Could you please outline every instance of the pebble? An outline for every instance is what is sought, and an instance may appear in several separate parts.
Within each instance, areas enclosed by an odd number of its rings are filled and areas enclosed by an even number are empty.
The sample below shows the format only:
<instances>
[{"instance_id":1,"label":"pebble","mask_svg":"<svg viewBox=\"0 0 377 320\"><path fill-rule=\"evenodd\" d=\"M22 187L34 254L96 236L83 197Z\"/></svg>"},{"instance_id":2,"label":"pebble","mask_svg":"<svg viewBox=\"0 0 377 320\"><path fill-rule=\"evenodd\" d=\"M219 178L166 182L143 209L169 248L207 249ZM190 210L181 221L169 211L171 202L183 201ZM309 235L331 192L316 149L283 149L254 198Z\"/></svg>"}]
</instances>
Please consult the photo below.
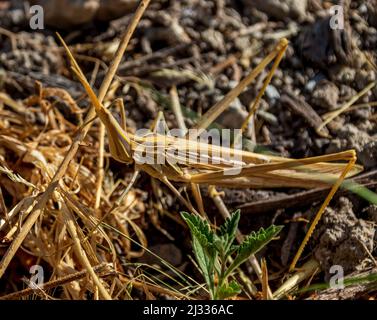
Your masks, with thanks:
<instances>
[{"instance_id":1,"label":"pebble","mask_svg":"<svg viewBox=\"0 0 377 320\"><path fill-rule=\"evenodd\" d=\"M285 1L277 0L244 0L244 5L249 7L250 9L255 8L266 13L270 16L280 19L284 19L288 16L302 20L306 17L307 6L308 0L283 0Z\"/></svg>"},{"instance_id":2,"label":"pebble","mask_svg":"<svg viewBox=\"0 0 377 320\"><path fill-rule=\"evenodd\" d=\"M337 86L333 83L327 80L320 80L322 81L318 82L312 94L312 98L311 100L313 104L319 107L330 110L335 109L337 108L337 104L339 97L339 90Z\"/></svg>"},{"instance_id":3,"label":"pebble","mask_svg":"<svg viewBox=\"0 0 377 320\"><path fill-rule=\"evenodd\" d=\"M331 81L332 80L336 82L341 83L345 85L349 85L353 83L355 79L356 71L356 70L349 67L343 66L341 67L337 66L333 68L332 68L330 73L331 77Z\"/></svg>"},{"instance_id":4,"label":"pebble","mask_svg":"<svg viewBox=\"0 0 377 320\"><path fill-rule=\"evenodd\" d=\"M343 101L345 101L349 100L358 93L357 92L357 91L351 87L346 85L340 85L340 96L341 96Z\"/></svg>"},{"instance_id":5,"label":"pebble","mask_svg":"<svg viewBox=\"0 0 377 320\"><path fill-rule=\"evenodd\" d=\"M133 11L138 1L136 0L58 0L33 0L30 4L41 5L44 9L45 19L45 23L50 26L60 28L69 28L90 22L95 18L102 20L111 20L122 16Z\"/></svg>"},{"instance_id":6,"label":"pebble","mask_svg":"<svg viewBox=\"0 0 377 320\"><path fill-rule=\"evenodd\" d=\"M355 80L357 90L361 90L365 88L369 83L376 80L376 75L374 71L370 70L365 70L361 69L356 71Z\"/></svg>"},{"instance_id":7,"label":"pebble","mask_svg":"<svg viewBox=\"0 0 377 320\"><path fill-rule=\"evenodd\" d=\"M280 94L276 87L270 84L266 87L266 91L265 92L267 97L274 102L275 101L280 98Z\"/></svg>"},{"instance_id":8,"label":"pebble","mask_svg":"<svg viewBox=\"0 0 377 320\"><path fill-rule=\"evenodd\" d=\"M317 84L315 80L310 80L310 82L309 80L305 86L305 88L308 92L312 92L314 89L316 85Z\"/></svg>"},{"instance_id":9,"label":"pebble","mask_svg":"<svg viewBox=\"0 0 377 320\"><path fill-rule=\"evenodd\" d=\"M244 109L239 99L237 97L231 104L228 109L223 112L217 119L216 122L225 127L226 128L233 129L237 129L241 128L243 122L246 118L248 116L248 112Z\"/></svg>"},{"instance_id":10,"label":"pebble","mask_svg":"<svg viewBox=\"0 0 377 320\"><path fill-rule=\"evenodd\" d=\"M350 149L355 149L356 153L357 151L358 160L361 164L368 168L370 168L377 165L377 145L375 137L372 137L367 133L358 129L355 125L348 123L348 124L341 126L337 132L337 138L331 140L329 147L326 149L326 153L333 153Z\"/></svg>"},{"instance_id":11,"label":"pebble","mask_svg":"<svg viewBox=\"0 0 377 320\"><path fill-rule=\"evenodd\" d=\"M201 33L203 41L207 43L214 49L222 53L226 52L225 51L225 44L223 35L219 31L212 29L208 29Z\"/></svg>"},{"instance_id":12,"label":"pebble","mask_svg":"<svg viewBox=\"0 0 377 320\"><path fill-rule=\"evenodd\" d=\"M359 158L360 162L362 162L365 168L373 168L377 166L377 141L372 141L364 146L362 150L359 154Z\"/></svg>"}]
</instances>

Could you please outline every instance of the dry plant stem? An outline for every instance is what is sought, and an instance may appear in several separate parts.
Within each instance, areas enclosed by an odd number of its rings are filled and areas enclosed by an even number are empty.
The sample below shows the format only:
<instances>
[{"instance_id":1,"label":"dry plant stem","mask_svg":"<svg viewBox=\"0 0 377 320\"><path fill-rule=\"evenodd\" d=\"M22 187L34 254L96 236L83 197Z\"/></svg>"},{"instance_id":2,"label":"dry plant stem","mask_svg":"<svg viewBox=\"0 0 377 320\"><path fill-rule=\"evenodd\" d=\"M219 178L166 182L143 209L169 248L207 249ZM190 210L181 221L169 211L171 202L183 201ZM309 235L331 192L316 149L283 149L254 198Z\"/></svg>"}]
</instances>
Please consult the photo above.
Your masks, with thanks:
<instances>
[{"instance_id":1,"label":"dry plant stem","mask_svg":"<svg viewBox=\"0 0 377 320\"><path fill-rule=\"evenodd\" d=\"M14 33L1 27L0 28L0 34L2 34L8 37L9 37L10 41L11 41L12 51L18 50L17 49L17 34Z\"/></svg>"},{"instance_id":2,"label":"dry plant stem","mask_svg":"<svg viewBox=\"0 0 377 320\"><path fill-rule=\"evenodd\" d=\"M268 282L268 272L266 260L263 258L261 262L262 272L263 277L262 288L263 299L266 300L270 300L270 297L272 297L272 295L270 295L268 291L269 287Z\"/></svg>"},{"instance_id":3,"label":"dry plant stem","mask_svg":"<svg viewBox=\"0 0 377 320\"><path fill-rule=\"evenodd\" d=\"M8 216L8 212L5 204L3 195L2 190L0 185L0 218L2 217L6 220L4 221L8 221L9 217ZM1 223L0 226L1 228Z\"/></svg>"},{"instance_id":4,"label":"dry plant stem","mask_svg":"<svg viewBox=\"0 0 377 320\"><path fill-rule=\"evenodd\" d=\"M314 259L311 259L306 263L293 275L286 281L284 283L280 288L275 291L273 295L274 299L280 299L290 292L301 282L313 275L316 271L320 267L318 262Z\"/></svg>"},{"instance_id":5,"label":"dry plant stem","mask_svg":"<svg viewBox=\"0 0 377 320\"><path fill-rule=\"evenodd\" d=\"M73 240L74 244L74 251L78 258L80 262L87 270L97 287L102 298L106 300L112 300L110 295L96 274L86 254L81 245L81 242L77 232L76 226L73 215L65 204L63 204L63 210L65 222L67 226L69 232Z\"/></svg>"},{"instance_id":6,"label":"dry plant stem","mask_svg":"<svg viewBox=\"0 0 377 320\"><path fill-rule=\"evenodd\" d=\"M32 227L42 213L52 193L58 185L58 180L52 181L42 196L40 196L38 203L34 206L32 211L27 219L24 223L19 233L10 245L2 259L0 263L0 278L4 275L5 271L18 249L21 245L24 239L29 232ZM61 176L62 177L69 163L70 162L63 162L61 166L62 169Z\"/></svg>"},{"instance_id":7,"label":"dry plant stem","mask_svg":"<svg viewBox=\"0 0 377 320\"><path fill-rule=\"evenodd\" d=\"M79 280L83 278L87 275L88 271L86 270L82 270L84 271L77 272L60 278L55 280L44 283L43 288L44 291L61 286L62 286L71 282ZM22 298L22 297L26 297L34 293L34 289L32 288L28 288L23 290L16 292L0 297L0 300L14 300ZM104 263L97 266L93 267L93 270L97 273L103 274L102 273L107 265Z\"/></svg>"},{"instance_id":8,"label":"dry plant stem","mask_svg":"<svg viewBox=\"0 0 377 320\"><path fill-rule=\"evenodd\" d=\"M98 209L100 206L102 187L102 185L104 178L104 163L105 133L105 127L102 122L100 122L99 135L99 144L98 165L98 173L96 185L95 209Z\"/></svg>"},{"instance_id":9,"label":"dry plant stem","mask_svg":"<svg viewBox=\"0 0 377 320\"><path fill-rule=\"evenodd\" d=\"M73 158L91 126L89 121L95 117L95 109L92 107L88 113L84 122L84 123L89 122L89 124L81 130L78 133L74 138L71 146L51 181L48 187L34 207L28 218L25 222L20 232L11 244L0 262L0 279L3 275L16 252L21 245L26 236L43 211L52 193L58 185L59 181L64 175L70 162ZM102 102L109 88L132 35L137 25L150 1L151 0L142 0L121 41L119 47L111 64L99 91L99 100Z\"/></svg>"},{"instance_id":10,"label":"dry plant stem","mask_svg":"<svg viewBox=\"0 0 377 320\"><path fill-rule=\"evenodd\" d=\"M346 103L340 108L336 110L326 114L323 116L324 120L324 122L318 127L317 131L320 131L329 123L335 118L348 109L361 97L367 93L370 90L377 84L377 82L371 82L371 83L367 85L364 89L354 96Z\"/></svg>"},{"instance_id":11,"label":"dry plant stem","mask_svg":"<svg viewBox=\"0 0 377 320\"><path fill-rule=\"evenodd\" d=\"M120 64L132 35L138 24L145 10L149 4L150 0L142 0L133 18L122 39L115 55L115 57L112 61L108 71L98 93L98 99L100 103L102 103L111 84L118 68ZM103 170L104 156L103 158L105 128L102 122L100 124L100 129L99 138L100 142L99 157L100 157L99 164L99 179L102 186L103 176ZM100 203L100 197L101 187L97 189L96 204L96 208L98 208ZM91 112L92 112L95 117L95 112L94 108L91 108Z\"/></svg>"},{"instance_id":12,"label":"dry plant stem","mask_svg":"<svg viewBox=\"0 0 377 320\"><path fill-rule=\"evenodd\" d=\"M116 201L112 209L111 208L111 212L116 208L120 206L124 198L129 192L136 181L140 172L139 170L135 170L130 182L129 183L126 188L122 193L118 199Z\"/></svg>"},{"instance_id":13,"label":"dry plant stem","mask_svg":"<svg viewBox=\"0 0 377 320\"><path fill-rule=\"evenodd\" d=\"M187 131L187 128L184 121L184 117L181 110L180 105L179 99L176 87L174 86L173 86L170 91L170 94L172 102L171 104L173 112L176 118L178 125L179 129L183 131L183 135L185 135Z\"/></svg>"}]
</instances>

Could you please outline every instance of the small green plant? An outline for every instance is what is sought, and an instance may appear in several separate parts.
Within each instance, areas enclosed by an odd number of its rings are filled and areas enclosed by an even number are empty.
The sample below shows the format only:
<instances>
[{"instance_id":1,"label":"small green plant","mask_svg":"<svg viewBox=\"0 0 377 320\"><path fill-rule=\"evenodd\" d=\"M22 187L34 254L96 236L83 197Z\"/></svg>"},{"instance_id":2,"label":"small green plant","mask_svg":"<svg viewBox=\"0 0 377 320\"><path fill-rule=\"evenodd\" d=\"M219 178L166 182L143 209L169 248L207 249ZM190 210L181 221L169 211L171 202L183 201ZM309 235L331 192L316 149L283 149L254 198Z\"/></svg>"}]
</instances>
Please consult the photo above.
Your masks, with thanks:
<instances>
[{"instance_id":1,"label":"small green plant","mask_svg":"<svg viewBox=\"0 0 377 320\"><path fill-rule=\"evenodd\" d=\"M190 214L182 211L181 215L188 225L191 232L193 249L197 262L206 282L211 299L224 299L229 298L242 292L240 286L235 280L229 280L231 273L250 257L262 248L269 242L281 231L282 227L273 225L266 229L261 228L258 232L253 232L239 245L233 245L234 242L240 218L240 210L236 210L224 223L216 233L210 226L208 221L196 215Z\"/></svg>"}]
</instances>

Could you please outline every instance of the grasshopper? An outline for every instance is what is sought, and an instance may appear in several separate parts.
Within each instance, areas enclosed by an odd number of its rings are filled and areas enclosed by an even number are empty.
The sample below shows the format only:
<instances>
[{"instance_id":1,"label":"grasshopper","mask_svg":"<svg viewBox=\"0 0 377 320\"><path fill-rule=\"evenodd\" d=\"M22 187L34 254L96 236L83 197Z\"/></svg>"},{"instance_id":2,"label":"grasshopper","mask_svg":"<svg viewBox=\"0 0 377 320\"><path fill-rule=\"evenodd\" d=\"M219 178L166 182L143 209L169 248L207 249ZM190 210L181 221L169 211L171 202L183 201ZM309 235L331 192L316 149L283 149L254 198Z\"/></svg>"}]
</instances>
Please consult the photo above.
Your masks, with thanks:
<instances>
[{"instance_id":1,"label":"grasshopper","mask_svg":"<svg viewBox=\"0 0 377 320\"><path fill-rule=\"evenodd\" d=\"M276 156L264 155L232 148L227 148L191 140L187 137L178 137L168 136L155 132L145 136L139 136L128 132L121 126L108 109L101 104L64 40L60 38L71 63L71 68L83 86L95 110L96 114L105 127L108 135L110 153L114 159L127 164L135 164L135 172L144 171L151 176L163 182L177 197L186 206L194 213L198 213L191 203L183 197L171 182L198 185L204 184L209 185L239 188L279 188L284 187L307 188L325 187L331 185L329 193L315 216L305 237L289 269L294 269L309 239L330 201L344 180L362 171L362 167L356 164L356 152L352 150L320 156L298 159L292 159ZM288 44L287 39L282 39L273 51L244 79L219 102L207 112L197 126L200 131L198 135L215 119L221 114L233 99L274 59L281 58ZM172 148L186 153L193 157L199 157L202 150L208 150L205 162L176 162L178 156L171 153ZM154 163L139 163L136 152L141 150L145 152L151 152L155 157L164 156L166 160L164 164ZM241 160L231 160L223 158L218 159L218 155L225 151L229 155ZM263 87L264 90L272 76L272 69ZM239 168L237 172L233 171L235 167ZM258 98L263 94L259 93Z\"/></svg>"}]
</instances>

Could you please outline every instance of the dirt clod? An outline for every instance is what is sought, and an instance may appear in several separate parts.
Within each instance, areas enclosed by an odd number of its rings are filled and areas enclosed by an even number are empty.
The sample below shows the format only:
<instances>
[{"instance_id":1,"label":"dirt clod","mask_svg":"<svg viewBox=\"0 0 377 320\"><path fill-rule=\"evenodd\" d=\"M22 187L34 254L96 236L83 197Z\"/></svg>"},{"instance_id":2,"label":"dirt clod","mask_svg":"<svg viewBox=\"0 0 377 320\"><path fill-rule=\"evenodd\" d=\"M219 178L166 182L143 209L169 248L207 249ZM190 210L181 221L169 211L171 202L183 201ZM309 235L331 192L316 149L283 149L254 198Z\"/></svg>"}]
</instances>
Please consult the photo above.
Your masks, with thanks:
<instances>
[{"instance_id":1,"label":"dirt clod","mask_svg":"<svg viewBox=\"0 0 377 320\"><path fill-rule=\"evenodd\" d=\"M376 146L373 142L374 138L370 136L367 132L360 130L352 124L347 124L340 127L336 133L338 138L332 140L329 146L326 151L329 153L343 151L349 149L355 149L357 153L360 163L367 167L374 164L375 158L373 146Z\"/></svg>"},{"instance_id":2,"label":"dirt clod","mask_svg":"<svg viewBox=\"0 0 377 320\"><path fill-rule=\"evenodd\" d=\"M339 201L339 205L335 208L328 208L322 219L322 223L317 229L315 233L314 238L319 240L318 246L314 251L315 256L321 264L326 276L327 280L330 276L330 268L334 265L339 265L343 267L345 275L359 268L362 268L364 263L368 263L369 259L368 251L373 252L373 240L375 232L375 226L371 223L357 218L354 212L352 203L348 198L342 197Z\"/></svg>"},{"instance_id":3,"label":"dirt clod","mask_svg":"<svg viewBox=\"0 0 377 320\"><path fill-rule=\"evenodd\" d=\"M333 83L327 80L321 80L316 86L313 92L312 100L313 104L319 107L331 110L332 109L336 109L339 96L339 90L337 86Z\"/></svg>"}]
</instances>

